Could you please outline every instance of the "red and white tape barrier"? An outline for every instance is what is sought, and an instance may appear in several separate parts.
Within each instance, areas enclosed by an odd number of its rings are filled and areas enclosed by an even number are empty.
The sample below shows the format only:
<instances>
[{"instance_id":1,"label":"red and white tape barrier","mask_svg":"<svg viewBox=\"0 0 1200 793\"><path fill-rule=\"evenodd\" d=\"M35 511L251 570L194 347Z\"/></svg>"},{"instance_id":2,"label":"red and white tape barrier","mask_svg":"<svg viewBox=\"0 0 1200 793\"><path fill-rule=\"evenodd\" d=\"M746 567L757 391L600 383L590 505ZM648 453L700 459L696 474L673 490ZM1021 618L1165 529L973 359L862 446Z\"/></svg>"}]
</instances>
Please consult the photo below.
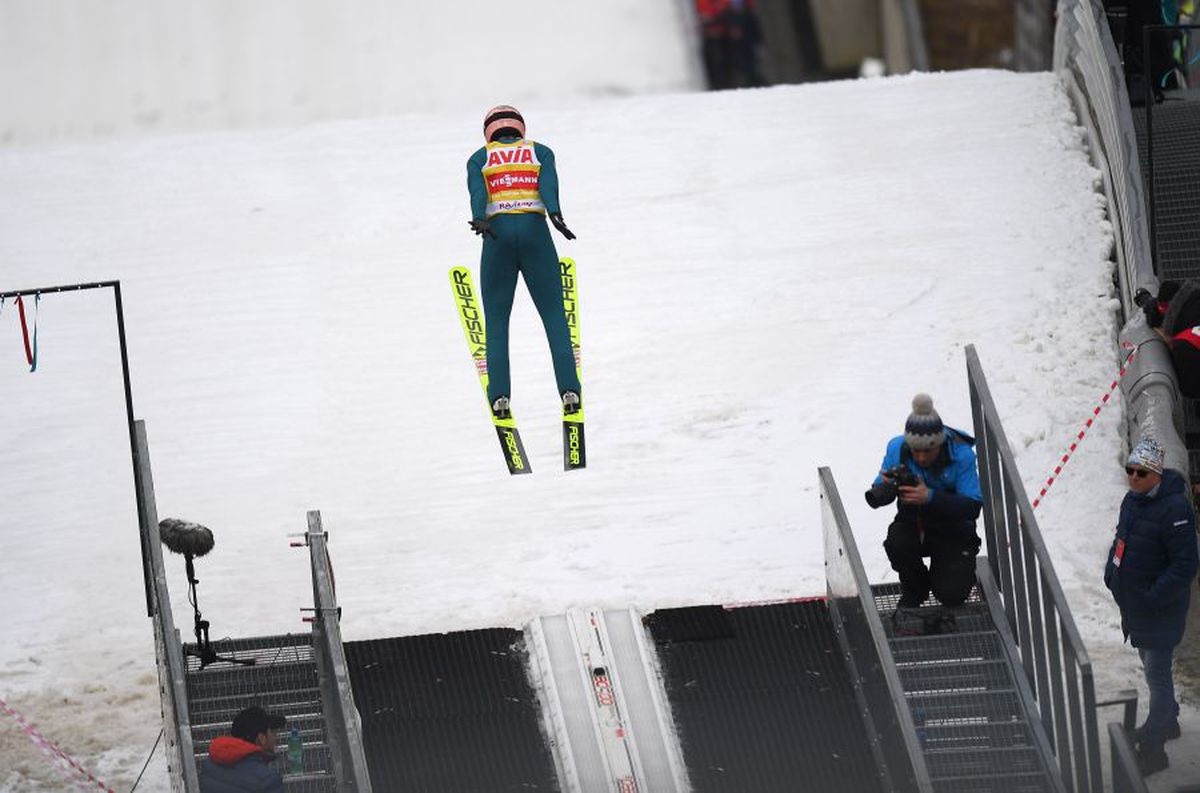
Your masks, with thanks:
<instances>
[{"instance_id":1,"label":"red and white tape barrier","mask_svg":"<svg viewBox=\"0 0 1200 793\"><path fill-rule=\"evenodd\" d=\"M106 793L116 793L113 789L99 780L56 745L40 733L34 725L29 722L18 712L9 706L4 700L0 698L0 709L17 723L32 741L44 751L62 775L80 789L90 791L100 790ZM86 778L87 783L76 774Z\"/></svg>"},{"instance_id":2,"label":"red and white tape barrier","mask_svg":"<svg viewBox=\"0 0 1200 793\"><path fill-rule=\"evenodd\" d=\"M1063 469L1104 406L1110 399L1112 394L1127 371L1129 364L1138 350L1127 342L1123 342L1123 346L1131 350L1122 364L1117 376L1112 382L1108 390L1094 408L1091 415L1061 458L1038 495L1032 502L1032 506L1035 510L1040 502Z\"/></svg>"}]
</instances>

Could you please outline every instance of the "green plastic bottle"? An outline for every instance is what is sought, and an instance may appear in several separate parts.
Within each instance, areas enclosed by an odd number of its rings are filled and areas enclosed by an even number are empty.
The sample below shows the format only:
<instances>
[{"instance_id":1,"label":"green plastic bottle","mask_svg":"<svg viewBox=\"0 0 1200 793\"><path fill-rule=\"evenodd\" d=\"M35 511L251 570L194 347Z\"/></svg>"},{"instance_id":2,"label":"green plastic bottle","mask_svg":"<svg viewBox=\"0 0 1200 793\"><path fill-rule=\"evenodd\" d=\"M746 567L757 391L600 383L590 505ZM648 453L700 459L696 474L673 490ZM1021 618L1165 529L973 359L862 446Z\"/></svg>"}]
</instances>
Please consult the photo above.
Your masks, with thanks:
<instances>
[{"instance_id":1,"label":"green plastic bottle","mask_svg":"<svg viewBox=\"0 0 1200 793\"><path fill-rule=\"evenodd\" d=\"M303 745L298 727L293 727L290 732L287 745L287 765L289 774L302 774L304 769L303 758Z\"/></svg>"}]
</instances>

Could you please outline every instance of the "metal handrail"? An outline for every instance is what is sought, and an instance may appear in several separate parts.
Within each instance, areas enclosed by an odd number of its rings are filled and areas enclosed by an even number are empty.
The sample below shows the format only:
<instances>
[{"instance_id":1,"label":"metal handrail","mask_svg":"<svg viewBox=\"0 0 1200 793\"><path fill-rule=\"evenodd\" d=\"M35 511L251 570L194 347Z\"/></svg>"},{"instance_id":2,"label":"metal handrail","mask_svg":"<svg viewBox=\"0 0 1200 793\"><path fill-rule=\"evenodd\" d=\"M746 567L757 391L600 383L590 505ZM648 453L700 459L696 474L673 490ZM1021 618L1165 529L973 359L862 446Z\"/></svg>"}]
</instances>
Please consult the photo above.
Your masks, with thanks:
<instances>
[{"instance_id":1,"label":"metal handrail","mask_svg":"<svg viewBox=\"0 0 1200 793\"><path fill-rule=\"evenodd\" d=\"M1149 793L1149 789L1138 767L1133 743L1128 732L1122 724L1114 722L1108 725L1113 774L1112 793Z\"/></svg>"},{"instance_id":2,"label":"metal handrail","mask_svg":"<svg viewBox=\"0 0 1200 793\"><path fill-rule=\"evenodd\" d=\"M372 793L360 719L353 697L340 629L340 610L336 602L333 574L320 512L308 511L306 542L309 547L314 598L313 639L314 655L317 661L326 727L339 792Z\"/></svg>"},{"instance_id":3,"label":"metal handrail","mask_svg":"<svg viewBox=\"0 0 1200 793\"><path fill-rule=\"evenodd\" d=\"M1056 756L1067 791L1102 791L1102 780L1094 681L1091 662L1057 575L1027 495L974 346L966 347L967 370L976 437L987 549L993 576L1003 598L1006 615L1019 649L1023 667L1037 701L1044 728Z\"/></svg>"},{"instance_id":4,"label":"metal handrail","mask_svg":"<svg viewBox=\"0 0 1200 793\"><path fill-rule=\"evenodd\" d=\"M821 467L819 473L829 607L841 649L848 665L875 759L884 776L885 787L890 790L932 792L933 787L896 665L881 622L871 587L863 566L846 513L830 469Z\"/></svg>"},{"instance_id":5,"label":"metal handrail","mask_svg":"<svg viewBox=\"0 0 1200 793\"><path fill-rule=\"evenodd\" d=\"M172 792L177 793L199 793L199 781L191 729L186 684L186 668L180 635L174 624L161 545L158 538L157 512L145 425L139 419L135 424L135 453L138 464L135 474L139 481L137 491L143 548L148 561L151 589L151 616L154 625L156 653L163 713L168 769Z\"/></svg>"}]
</instances>

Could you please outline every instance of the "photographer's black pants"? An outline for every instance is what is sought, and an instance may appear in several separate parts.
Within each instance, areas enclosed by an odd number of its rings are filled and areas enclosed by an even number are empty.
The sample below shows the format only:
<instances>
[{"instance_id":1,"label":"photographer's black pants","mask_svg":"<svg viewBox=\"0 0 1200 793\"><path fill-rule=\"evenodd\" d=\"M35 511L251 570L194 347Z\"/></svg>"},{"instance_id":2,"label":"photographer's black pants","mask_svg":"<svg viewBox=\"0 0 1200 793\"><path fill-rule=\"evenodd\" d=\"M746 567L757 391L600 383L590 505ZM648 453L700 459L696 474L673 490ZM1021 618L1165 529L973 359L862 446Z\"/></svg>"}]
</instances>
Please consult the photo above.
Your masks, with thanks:
<instances>
[{"instance_id":1,"label":"photographer's black pants","mask_svg":"<svg viewBox=\"0 0 1200 793\"><path fill-rule=\"evenodd\" d=\"M899 574L903 606L915 606L924 601L931 591L936 599L945 606L956 607L966 600L975 582L975 562L981 544L978 536L955 533L926 532L922 542L917 526L896 521L890 525L884 546L892 567ZM930 566L926 567L923 557L930 557Z\"/></svg>"}]
</instances>

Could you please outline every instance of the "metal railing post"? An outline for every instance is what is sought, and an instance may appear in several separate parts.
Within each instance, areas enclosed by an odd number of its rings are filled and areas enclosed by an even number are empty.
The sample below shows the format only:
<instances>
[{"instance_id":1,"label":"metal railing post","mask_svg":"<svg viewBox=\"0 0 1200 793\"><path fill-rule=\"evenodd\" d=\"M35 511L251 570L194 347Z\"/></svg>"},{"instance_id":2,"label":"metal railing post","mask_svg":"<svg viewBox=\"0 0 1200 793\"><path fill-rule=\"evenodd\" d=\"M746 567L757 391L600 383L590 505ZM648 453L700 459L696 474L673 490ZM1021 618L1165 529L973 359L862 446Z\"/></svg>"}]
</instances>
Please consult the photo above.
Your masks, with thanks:
<instances>
[{"instance_id":1,"label":"metal railing post","mask_svg":"<svg viewBox=\"0 0 1200 793\"><path fill-rule=\"evenodd\" d=\"M984 438L980 464L981 478L989 480L988 493L1000 509L984 511L988 546L999 556L989 568L1001 571L995 580L1017 643L1017 650L1047 738L1057 760L1063 785L1069 790L1100 793L1102 787L1093 677L1091 664L1056 573L1020 476L974 346L966 347L968 378L971 387L976 436ZM1002 489L994 487L997 476Z\"/></svg>"}]
</instances>

